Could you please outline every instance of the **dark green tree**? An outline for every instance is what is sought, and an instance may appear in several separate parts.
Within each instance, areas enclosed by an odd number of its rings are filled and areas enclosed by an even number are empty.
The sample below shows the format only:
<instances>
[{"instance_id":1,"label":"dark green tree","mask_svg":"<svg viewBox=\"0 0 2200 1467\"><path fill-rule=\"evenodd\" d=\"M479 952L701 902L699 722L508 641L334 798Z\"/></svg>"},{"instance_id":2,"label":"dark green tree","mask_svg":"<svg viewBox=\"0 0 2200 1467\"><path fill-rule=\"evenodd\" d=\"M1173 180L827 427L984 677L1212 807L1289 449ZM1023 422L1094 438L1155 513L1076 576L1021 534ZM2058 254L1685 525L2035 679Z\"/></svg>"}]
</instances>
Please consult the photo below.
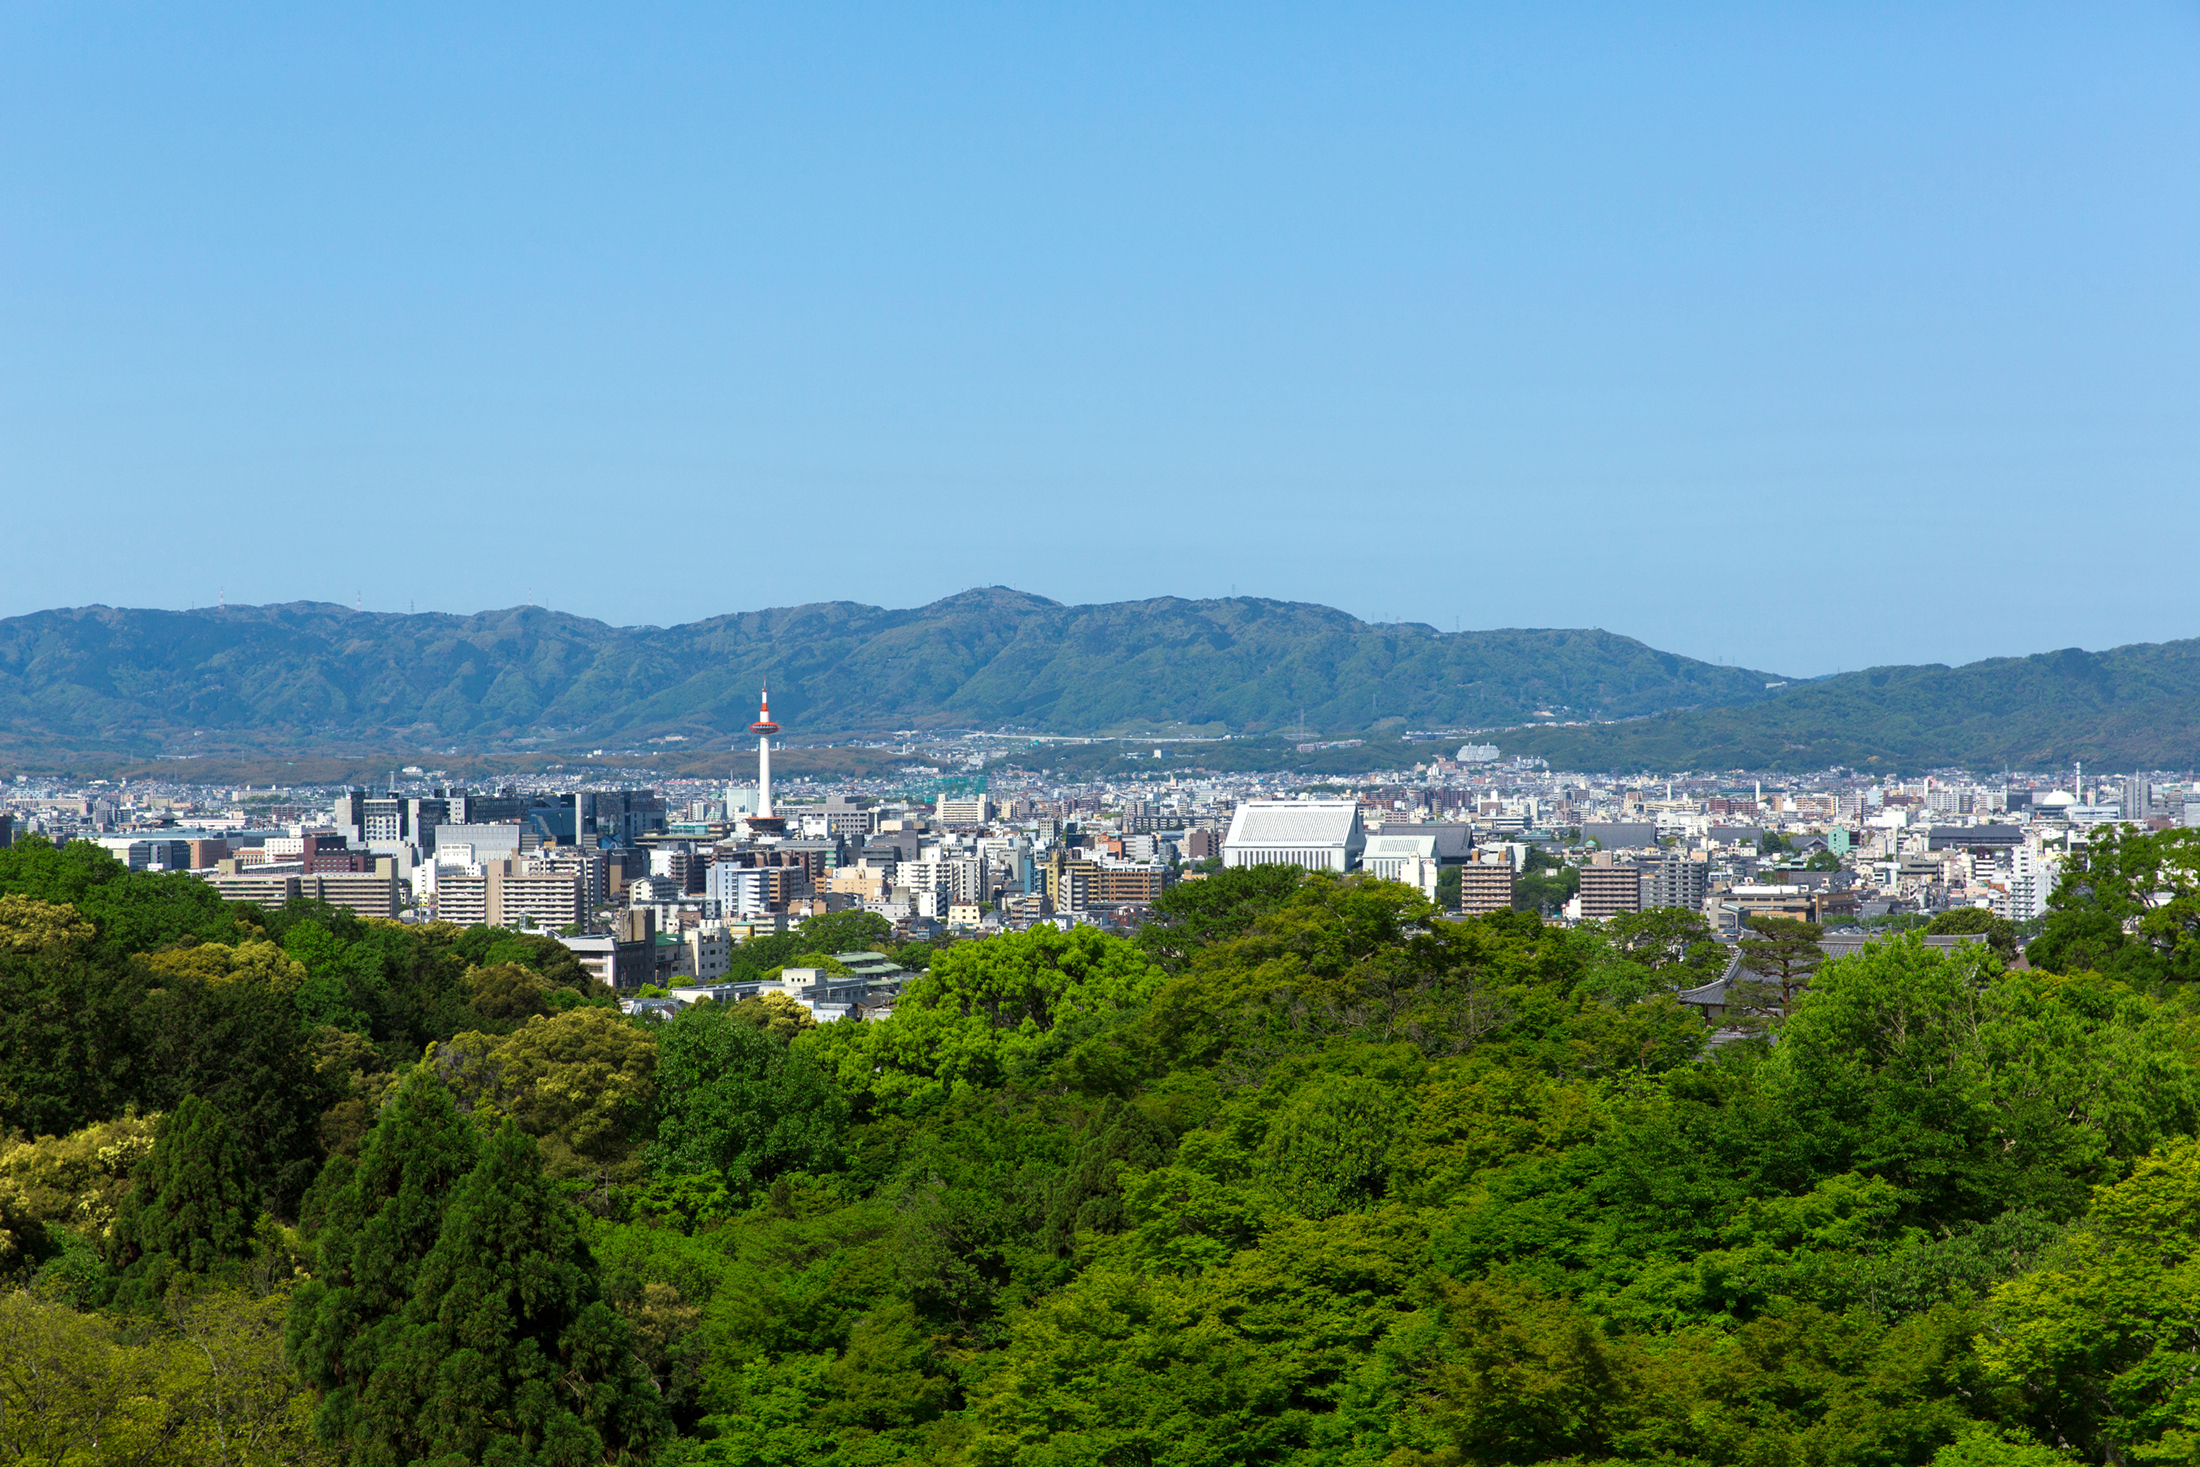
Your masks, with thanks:
<instances>
[{"instance_id":1,"label":"dark green tree","mask_svg":"<svg viewBox=\"0 0 2200 1467\"><path fill-rule=\"evenodd\" d=\"M627 1326L599 1296L596 1267L572 1209L544 1176L535 1142L509 1123L484 1145L479 1162L449 1199L436 1244L422 1260L404 1316L361 1396L353 1438L353 1460L378 1463L489 1462L565 1467L639 1459L664 1429L656 1394L633 1351Z\"/></svg>"},{"instance_id":2,"label":"dark green tree","mask_svg":"<svg viewBox=\"0 0 2200 1467\"><path fill-rule=\"evenodd\" d=\"M187 1273L204 1274L253 1255L258 1198L239 1139L217 1108L189 1094L161 1120L151 1155L138 1168L135 1190L119 1212L109 1242L111 1262L122 1269L143 1272L163 1258Z\"/></svg>"},{"instance_id":3,"label":"dark green tree","mask_svg":"<svg viewBox=\"0 0 2200 1467\"><path fill-rule=\"evenodd\" d=\"M1304 871L1296 866L1274 865L1218 869L1203 880L1183 882L1165 891L1153 907L1151 919L1138 933L1138 942L1151 960L1169 971L1181 971L1199 948L1240 936L1261 917L1280 908L1303 881Z\"/></svg>"},{"instance_id":4,"label":"dark green tree","mask_svg":"<svg viewBox=\"0 0 2200 1467\"><path fill-rule=\"evenodd\" d=\"M194 1093L218 1107L238 1136L265 1211L291 1215L320 1167L319 1117L338 1098L330 1083L314 1068L312 1038L287 995L265 984L167 977L142 1000L134 1020L147 1073L136 1086L140 1104L167 1107Z\"/></svg>"},{"instance_id":5,"label":"dark green tree","mask_svg":"<svg viewBox=\"0 0 2200 1467\"><path fill-rule=\"evenodd\" d=\"M293 1296L286 1332L288 1355L305 1380L323 1396L314 1427L323 1442L350 1454L363 1451L370 1437L361 1396L384 1362L422 1261L435 1246L453 1190L472 1170L478 1153L475 1132L430 1069L424 1066L409 1077L365 1139L356 1165L343 1158L332 1159L308 1200L303 1221L315 1249L314 1277Z\"/></svg>"},{"instance_id":6,"label":"dark green tree","mask_svg":"<svg viewBox=\"0 0 2200 1467\"><path fill-rule=\"evenodd\" d=\"M145 1099L146 1069L138 1026L146 983L135 967L97 942L94 926L72 905L12 893L0 898L0 1132L64 1135L91 1122L118 1114L131 1099Z\"/></svg>"},{"instance_id":7,"label":"dark green tree","mask_svg":"<svg viewBox=\"0 0 2200 1467\"><path fill-rule=\"evenodd\" d=\"M2014 959L2016 946L2014 924L1984 908L1963 907L1946 910L1936 915L1925 929L1927 936L1974 934L1985 934L1990 946L2005 959Z\"/></svg>"},{"instance_id":8,"label":"dark green tree","mask_svg":"<svg viewBox=\"0 0 2200 1467\"><path fill-rule=\"evenodd\" d=\"M1638 912L1618 914L1605 925L1613 944L1631 960L1676 983L1700 984L1718 976L1727 961L1727 950L1715 940L1702 914L1685 908L1655 907Z\"/></svg>"},{"instance_id":9,"label":"dark green tree","mask_svg":"<svg viewBox=\"0 0 2200 1467\"><path fill-rule=\"evenodd\" d=\"M883 951L893 938L892 924L878 914L861 911L846 911L815 916L802 923L798 930L802 950L832 954L861 951Z\"/></svg>"},{"instance_id":10,"label":"dark green tree","mask_svg":"<svg viewBox=\"0 0 2200 1467\"><path fill-rule=\"evenodd\" d=\"M258 915L251 907L227 904L211 886L188 875L133 872L104 849L81 840L58 846L33 834L0 851L0 895L19 894L54 903L67 903L98 927L102 944L123 955L152 951L186 936L227 942Z\"/></svg>"},{"instance_id":11,"label":"dark green tree","mask_svg":"<svg viewBox=\"0 0 2200 1467\"><path fill-rule=\"evenodd\" d=\"M1563 908L1579 889L1580 876L1579 869L1538 846L1530 846L1514 888L1513 906L1516 911L1547 914Z\"/></svg>"},{"instance_id":12,"label":"dark green tree","mask_svg":"<svg viewBox=\"0 0 2200 1467\"><path fill-rule=\"evenodd\" d=\"M1753 935L1740 942L1742 969L1748 976L1737 983L1734 1006L1752 1012L1766 1022L1785 1018L1823 960L1823 950L1817 945L1824 929L1817 923L1767 916L1753 916L1748 922Z\"/></svg>"}]
</instances>

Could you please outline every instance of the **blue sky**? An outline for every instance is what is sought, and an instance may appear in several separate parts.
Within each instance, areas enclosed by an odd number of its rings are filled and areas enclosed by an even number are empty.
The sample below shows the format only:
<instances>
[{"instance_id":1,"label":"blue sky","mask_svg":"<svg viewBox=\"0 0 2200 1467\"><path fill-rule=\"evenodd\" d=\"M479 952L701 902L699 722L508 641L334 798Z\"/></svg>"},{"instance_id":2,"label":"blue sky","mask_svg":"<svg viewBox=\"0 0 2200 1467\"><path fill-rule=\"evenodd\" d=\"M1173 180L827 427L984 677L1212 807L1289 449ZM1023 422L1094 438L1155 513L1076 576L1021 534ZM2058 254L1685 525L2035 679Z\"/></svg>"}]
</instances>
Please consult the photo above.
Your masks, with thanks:
<instances>
[{"instance_id":1,"label":"blue sky","mask_svg":"<svg viewBox=\"0 0 2200 1467\"><path fill-rule=\"evenodd\" d=\"M628 624L827 598L912 606L976 584L1004 583L1067 601L1254 593L1451 626L1601 625L1676 651L1792 673L2200 636L2200 10L2188 4L1032 6L133 6L25 1L0 13L0 614L89 602L165 606L303 598L465 612L527 600Z\"/></svg>"}]
</instances>

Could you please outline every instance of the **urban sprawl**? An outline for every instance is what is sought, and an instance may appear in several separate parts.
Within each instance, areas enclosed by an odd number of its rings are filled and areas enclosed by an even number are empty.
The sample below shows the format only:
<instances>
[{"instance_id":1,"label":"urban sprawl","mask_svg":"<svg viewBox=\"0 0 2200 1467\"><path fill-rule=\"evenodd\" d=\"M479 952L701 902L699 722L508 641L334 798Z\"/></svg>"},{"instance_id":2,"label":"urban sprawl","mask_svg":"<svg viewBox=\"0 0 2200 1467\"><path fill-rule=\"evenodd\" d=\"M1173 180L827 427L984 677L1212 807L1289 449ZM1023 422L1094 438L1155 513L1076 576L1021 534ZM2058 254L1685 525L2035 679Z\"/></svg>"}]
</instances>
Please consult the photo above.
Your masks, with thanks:
<instances>
[{"instance_id":1,"label":"urban sprawl","mask_svg":"<svg viewBox=\"0 0 2200 1467\"><path fill-rule=\"evenodd\" d=\"M1618 777L1559 772L1476 743L1395 773L1357 778L1213 774L1198 769L1196 745L1135 750L1151 769L1097 781L1049 777L1047 742L1005 746L1000 735L929 735L888 745L905 759L892 779L772 782L769 708L759 716L755 775L579 789L546 775L468 791L416 766L393 772L381 789L214 787L156 780L68 781L21 775L0 791L0 845L25 834L98 844L133 869L191 872L231 899L270 905L311 898L372 918L531 929L559 937L633 1011L778 993L824 1021L889 1012L906 972L883 952L835 953L833 965L759 973L738 960L740 944L826 913L862 910L891 924L895 944L949 941L1048 924L1134 931L1167 889L1226 867L1281 864L1400 881L1462 916L1519 908L1561 923L1596 922L1667 907L1701 914L1715 938L1737 944L1765 917L1815 922L1834 943L1972 907L2022 928L2043 916L2060 866L2098 827L2200 825L2200 784L2162 774L1938 774L1896 781L1848 770L1766 779L1696 773ZM1696 999L1715 1018L1722 984Z\"/></svg>"}]
</instances>

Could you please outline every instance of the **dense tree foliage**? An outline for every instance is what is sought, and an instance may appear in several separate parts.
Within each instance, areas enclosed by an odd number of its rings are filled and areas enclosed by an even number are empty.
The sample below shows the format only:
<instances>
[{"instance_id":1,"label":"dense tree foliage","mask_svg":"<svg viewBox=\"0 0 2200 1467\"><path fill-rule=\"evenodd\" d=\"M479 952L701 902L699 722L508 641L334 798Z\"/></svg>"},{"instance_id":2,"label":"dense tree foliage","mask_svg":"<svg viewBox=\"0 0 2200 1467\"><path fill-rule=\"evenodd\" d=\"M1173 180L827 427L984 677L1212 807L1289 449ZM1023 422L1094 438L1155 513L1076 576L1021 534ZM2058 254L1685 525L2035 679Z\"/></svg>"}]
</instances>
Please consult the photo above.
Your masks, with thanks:
<instances>
[{"instance_id":1,"label":"dense tree foliage","mask_svg":"<svg viewBox=\"0 0 2200 1467\"><path fill-rule=\"evenodd\" d=\"M785 999L694 1005L664 1024L622 1017L534 938L364 923L321 908L205 910L80 857L31 850L0 897L0 979L16 997L0 1062L0 1264L29 1290L0 1297L0 1449L40 1461L449 1463L1496 1464L1645 1462L1667 1467L1956 1467L2189 1461L2200 1441L2189 1295L2200 1244L2200 1011L2183 981L2180 838L2101 838L2017 969L2004 932L1948 951L1906 933L1828 962L1803 926L1761 923L1743 948L1763 1032L1719 1043L1674 995L1724 971L1731 954L1692 913L1652 912L1566 929L1525 911L1454 922L1405 886L1286 870L1218 871L1172 890L1136 939L1052 927L933 949L889 1016L820 1024ZM878 946L877 930L844 921L782 935L760 960Z\"/></svg>"}]
</instances>

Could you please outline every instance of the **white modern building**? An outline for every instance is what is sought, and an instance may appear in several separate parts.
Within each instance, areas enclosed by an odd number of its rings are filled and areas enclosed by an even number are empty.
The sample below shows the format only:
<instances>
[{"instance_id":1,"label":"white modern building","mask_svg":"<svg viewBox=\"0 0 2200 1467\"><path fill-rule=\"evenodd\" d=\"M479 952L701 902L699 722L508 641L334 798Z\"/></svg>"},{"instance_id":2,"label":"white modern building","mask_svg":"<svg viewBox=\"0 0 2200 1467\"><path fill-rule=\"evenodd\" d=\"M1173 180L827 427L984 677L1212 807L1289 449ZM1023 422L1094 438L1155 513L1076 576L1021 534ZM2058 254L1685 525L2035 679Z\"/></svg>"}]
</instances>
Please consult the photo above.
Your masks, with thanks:
<instances>
[{"instance_id":1,"label":"white modern building","mask_svg":"<svg viewBox=\"0 0 2200 1467\"><path fill-rule=\"evenodd\" d=\"M1367 838L1360 862L1361 868L1382 879L1415 882L1405 872L1408 863L1424 860L1432 866L1439 864L1438 839L1435 834L1415 834L1395 833L1387 827Z\"/></svg>"},{"instance_id":2,"label":"white modern building","mask_svg":"<svg viewBox=\"0 0 2200 1467\"><path fill-rule=\"evenodd\" d=\"M1238 805L1223 843L1222 856L1225 867L1282 864L1341 873L1357 869L1367 842L1357 803L1349 800L1253 801Z\"/></svg>"}]
</instances>

